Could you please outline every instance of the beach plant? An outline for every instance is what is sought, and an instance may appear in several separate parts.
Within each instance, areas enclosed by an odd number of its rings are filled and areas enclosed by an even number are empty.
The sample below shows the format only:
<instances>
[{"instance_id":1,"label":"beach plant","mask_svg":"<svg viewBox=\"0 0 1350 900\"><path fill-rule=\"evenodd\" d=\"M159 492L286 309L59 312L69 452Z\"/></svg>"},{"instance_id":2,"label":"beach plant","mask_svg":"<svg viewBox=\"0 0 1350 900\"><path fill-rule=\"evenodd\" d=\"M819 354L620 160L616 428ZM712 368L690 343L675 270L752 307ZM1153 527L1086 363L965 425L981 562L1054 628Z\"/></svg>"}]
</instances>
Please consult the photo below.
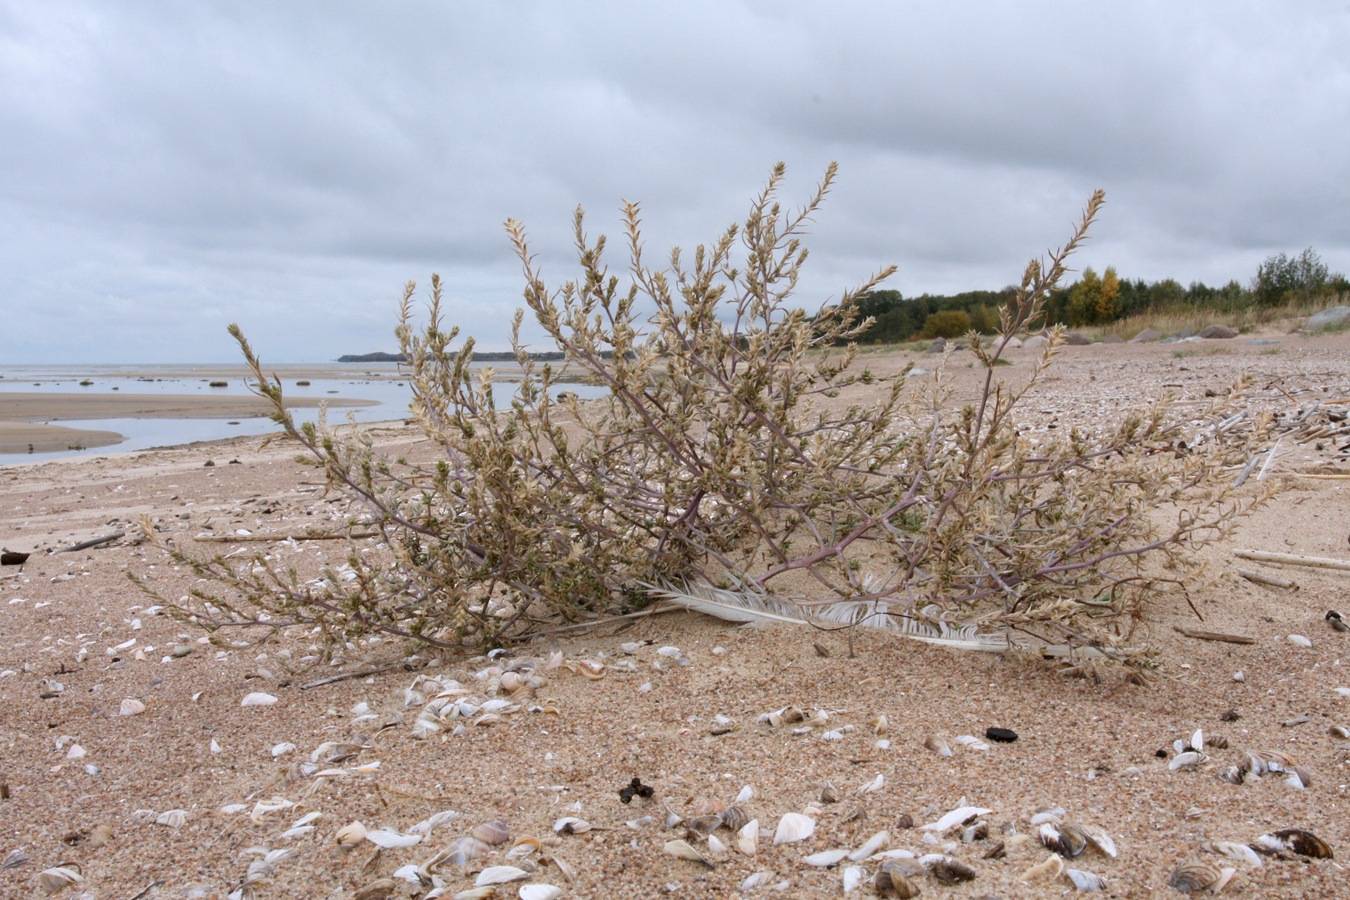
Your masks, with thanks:
<instances>
[{"instance_id":1,"label":"beach plant","mask_svg":"<svg viewBox=\"0 0 1350 900\"><path fill-rule=\"evenodd\" d=\"M640 609L661 597L740 619L782 613L826 627L887 626L914 637L977 636L986 644L1084 649L1132 663L1145 658L1136 630L1160 594L1183 591L1194 574L1194 546L1224 534L1262 495L1224 485L1224 467L1248 459L1268 422L1243 411L1241 383L1202 411L1163 397L1099 428L1033 429L1019 409L1063 345L1063 330L1053 326L1045 348L1011 385L996 374L1013 336L1043 327L1044 305L1105 202L1094 193L1064 246L1029 262L992 338L971 332L963 339L982 376L974 398L956 395L950 348L930 374L856 372L853 339L871 324L857 315L855 301L893 272L889 267L810 312L796 301L808 227L835 182L834 165L801 208L786 210L778 198L786 170L778 165L744 219L687 258L678 248L658 267L647 262L638 204L621 207L625 267L609 269L605 237L590 238L578 208L572 230L580 274L556 288L548 287L520 222L505 223L524 278L524 305L513 321L512 343L522 380L514 386L474 361L474 342L449 323L443 284L434 275L425 311L418 311L414 283L405 287L396 333L412 388L411 417L427 440L415 458L390 457L363 430L294 422L281 390L237 326L230 326L253 373L252 388L274 404L274 418L351 506L350 525L377 534L384 553L351 553L344 565L307 580L260 555L247 559L199 556L161 536L154 539L204 581L168 611L215 632L314 627L330 652L375 634L402 636L436 647L481 649ZM528 315L563 356L562 366L539 362L522 335ZM565 379L597 385L599 400L557 390Z\"/></svg>"}]
</instances>

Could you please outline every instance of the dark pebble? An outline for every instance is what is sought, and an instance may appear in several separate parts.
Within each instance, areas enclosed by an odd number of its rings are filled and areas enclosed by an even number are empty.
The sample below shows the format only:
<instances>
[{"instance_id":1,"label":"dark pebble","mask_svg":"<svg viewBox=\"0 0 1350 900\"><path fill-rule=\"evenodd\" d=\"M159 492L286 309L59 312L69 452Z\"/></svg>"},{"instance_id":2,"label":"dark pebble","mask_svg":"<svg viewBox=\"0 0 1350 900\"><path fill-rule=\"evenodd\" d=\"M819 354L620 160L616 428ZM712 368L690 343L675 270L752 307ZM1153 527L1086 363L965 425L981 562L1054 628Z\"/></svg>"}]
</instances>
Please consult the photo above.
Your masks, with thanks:
<instances>
[{"instance_id":1,"label":"dark pebble","mask_svg":"<svg viewBox=\"0 0 1350 900\"><path fill-rule=\"evenodd\" d=\"M1016 732L1005 728L991 727L986 730L985 734L986 738L992 741L1004 743L1013 743L1019 738Z\"/></svg>"}]
</instances>

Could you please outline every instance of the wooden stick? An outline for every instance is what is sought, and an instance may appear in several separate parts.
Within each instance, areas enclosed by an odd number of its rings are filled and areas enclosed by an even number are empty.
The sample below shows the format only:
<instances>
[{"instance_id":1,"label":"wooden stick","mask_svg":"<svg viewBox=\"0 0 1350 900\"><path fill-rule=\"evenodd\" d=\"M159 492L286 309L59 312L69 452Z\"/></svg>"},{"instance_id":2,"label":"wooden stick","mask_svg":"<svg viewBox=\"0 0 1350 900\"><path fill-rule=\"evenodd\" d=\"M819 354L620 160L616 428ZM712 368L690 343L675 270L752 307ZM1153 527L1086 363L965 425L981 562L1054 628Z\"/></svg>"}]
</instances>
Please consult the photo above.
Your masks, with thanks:
<instances>
[{"instance_id":1,"label":"wooden stick","mask_svg":"<svg viewBox=\"0 0 1350 900\"><path fill-rule=\"evenodd\" d=\"M1255 644L1255 639L1248 636L1219 633L1188 628L1180 626L1173 626L1176 631L1188 637L1201 640L1224 642L1238 644Z\"/></svg>"},{"instance_id":2,"label":"wooden stick","mask_svg":"<svg viewBox=\"0 0 1350 900\"><path fill-rule=\"evenodd\" d=\"M119 531L114 533L85 541L76 544L55 552L61 553L68 552L74 552L99 546L121 538L125 536L125 532Z\"/></svg>"},{"instance_id":3,"label":"wooden stick","mask_svg":"<svg viewBox=\"0 0 1350 900\"><path fill-rule=\"evenodd\" d=\"M1238 575L1252 582L1262 584L1283 588L1295 590L1299 590L1299 586L1294 581L1247 570L1240 569L1236 571Z\"/></svg>"},{"instance_id":4,"label":"wooden stick","mask_svg":"<svg viewBox=\"0 0 1350 900\"><path fill-rule=\"evenodd\" d=\"M403 666L405 661L401 659L396 661L382 665L329 676L306 683L300 686L301 691L324 685L385 672Z\"/></svg>"},{"instance_id":5,"label":"wooden stick","mask_svg":"<svg viewBox=\"0 0 1350 900\"><path fill-rule=\"evenodd\" d=\"M1249 550L1236 550L1234 556L1255 561L1348 571L1350 571L1350 560L1304 556L1273 552Z\"/></svg>"},{"instance_id":6,"label":"wooden stick","mask_svg":"<svg viewBox=\"0 0 1350 900\"><path fill-rule=\"evenodd\" d=\"M379 536L380 532L354 532L350 534L336 533L324 533L289 535L206 535L194 537L193 540L199 542L220 542L229 543L303 541L354 539L366 538Z\"/></svg>"}]
</instances>

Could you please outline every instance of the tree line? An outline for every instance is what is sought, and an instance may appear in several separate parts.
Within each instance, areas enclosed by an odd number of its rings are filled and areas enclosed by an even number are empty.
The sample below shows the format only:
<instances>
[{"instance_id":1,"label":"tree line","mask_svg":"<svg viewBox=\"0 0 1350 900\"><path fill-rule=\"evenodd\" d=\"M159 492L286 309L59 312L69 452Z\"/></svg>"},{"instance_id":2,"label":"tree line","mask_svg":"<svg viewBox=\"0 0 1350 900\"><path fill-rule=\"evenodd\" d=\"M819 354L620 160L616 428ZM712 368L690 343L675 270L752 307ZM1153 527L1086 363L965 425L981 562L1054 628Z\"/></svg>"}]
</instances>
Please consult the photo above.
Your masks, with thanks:
<instances>
[{"instance_id":1,"label":"tree line","mask_svg":"<svg viewBox=\"0 0 1350 900\"><path fill-rule=\"evenodd\" d=\"M1173 278L1153 282L1121 278L1113 266L1099 274L1088 266L1074 284L1052 290L1046 301L1044 321L1076 327L1107 324L1130 316L1202 309L1228 312L1243 309L1307 305L1350 293L1350 282L1342 273L1331 273L1312 247L1293 257L1283 253L1267 257L1247 286L1233 280L1218 288L1196 281L1185 287ZM958 337L972 330L985 334L998 332L1000 307L1017 294L1012 285L997 291L970 291L953 295L927 294L906 299L897 289L872 290L855 301L860 318L874 317L875 323L856 340L865 344L895 343L915 338Z\"/></svg>"}]
</instances>

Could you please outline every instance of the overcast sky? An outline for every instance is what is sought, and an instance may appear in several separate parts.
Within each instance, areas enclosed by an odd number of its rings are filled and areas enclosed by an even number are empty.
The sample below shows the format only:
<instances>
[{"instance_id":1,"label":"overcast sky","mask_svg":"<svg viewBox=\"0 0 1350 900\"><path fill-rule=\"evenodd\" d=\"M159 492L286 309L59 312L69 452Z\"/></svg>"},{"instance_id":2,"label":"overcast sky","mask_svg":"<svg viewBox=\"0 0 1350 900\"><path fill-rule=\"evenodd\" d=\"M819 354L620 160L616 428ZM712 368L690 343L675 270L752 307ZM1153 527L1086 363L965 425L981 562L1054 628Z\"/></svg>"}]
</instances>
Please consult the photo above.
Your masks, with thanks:
<instances>
[{"instance_id":1,"label":"overcast sky","mask_svg":"<svg viewBox=\"0 0 1350 900\"><path fill-rule=\"evenodd\" d=\"M267 361L322 361L346 353L397 349L392 333L403 283L445 279L452 317L485 348L503 350L523 282L501 222L522 219L551 285L572 276L570 215L582 204L590 231L615 237L610 263L621 271L619 201L642 201L649 261L712 239L744 213L777 160L789 166L784 200L801 203L833 159L841 176L815 223L800 305L812 309L889 262L900 268L887 285L909 295L1001 287L1017 280L1028 258L1062 242L1093 188L1105 188L1109 202L1077 267L1114 265L1123 278L1247 282L1266 255L1314 247L1333 271L1350 272L1350 5L1339 3L1136 3L678 2L86 2L0 0L0 364L237 361L226 325L237 320Z\"/></svg>"}]
</instances>

